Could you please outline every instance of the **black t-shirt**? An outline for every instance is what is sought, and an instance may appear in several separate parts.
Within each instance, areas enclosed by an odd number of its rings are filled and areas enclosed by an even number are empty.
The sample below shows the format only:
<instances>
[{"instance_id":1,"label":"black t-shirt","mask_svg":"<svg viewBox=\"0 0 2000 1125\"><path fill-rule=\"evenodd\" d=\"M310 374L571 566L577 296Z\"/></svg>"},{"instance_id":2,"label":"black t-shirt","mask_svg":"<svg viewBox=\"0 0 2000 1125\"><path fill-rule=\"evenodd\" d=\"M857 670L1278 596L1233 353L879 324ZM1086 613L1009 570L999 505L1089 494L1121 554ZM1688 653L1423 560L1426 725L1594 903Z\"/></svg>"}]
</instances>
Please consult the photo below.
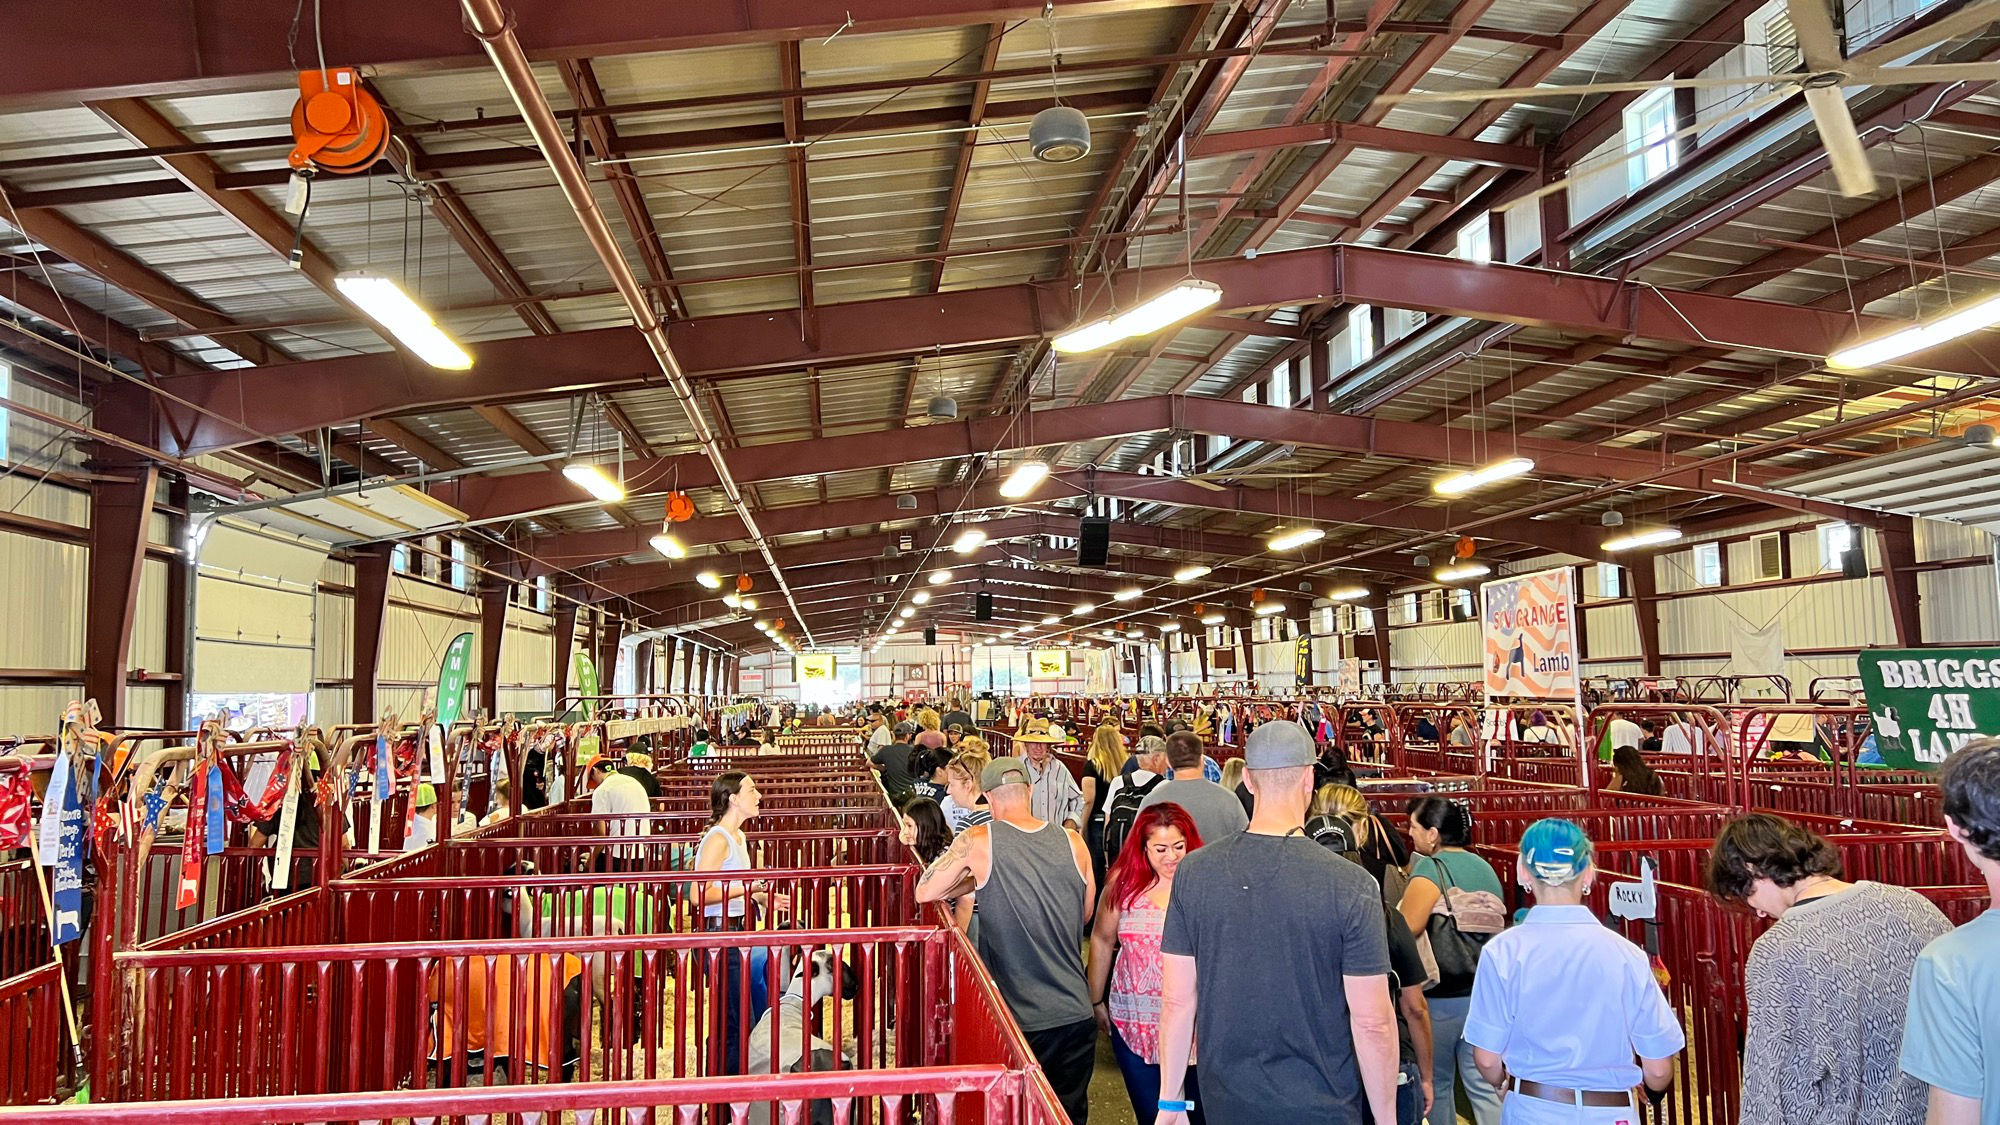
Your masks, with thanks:
<instances>
[{"instance_id":1,"label":"black t-shirt","mask_svg":"<svg viewBox=\"0 0 2000 1125\"><path fill-rule=\"evenodd\" d=\"M1197 971L1196 1027L1204 1114L1213 1125L1257 1125L1277 1121L1309 1121L1319 1125L1363 1125L1367 1104L1349 1029L1344 977L1386 975L1391 967L1380 890L1364 871L1300 834L1278 837L1247 832L1198 849L1182 862L1164 924L1162 951L1195 958Z\"/></svg>"},{"instance_id":2,"label":"black t-shirt","mask_svg":"<svg viewBox=\"0 0 2000 1125\"><path fill-rule=\"evenodd\" d=\"M1104 806L1112 779L1105 777L1094 762L1087 759L1084 765L1084 775L1095 780L1094 792L1084 823L1088 825L1096 823Z\"/></svg>"},{"instance_id":3,"label":"black t-shirt","mask_svg":"<svg viewBox=\"0 0 2000 1125\"><path fill-rule=\"evenodd\" d=\"M660 797L662 792L658 778L651 770L636 766L622 766L617 772L632 777L637 780L646 792L649 799Z\"/></svg>"},{"instance_id":4,"label":"black t-shirt","mask_svg":"<svg viewBox=\"0 0 2000 1125\"><path fill-rule=\"evenodd\" d=\"M884 787L892 796L909 790L913 779L908 765L915 746L906 742L895 742L878 750L871 759L882 768L881 780Z\"/></svg>"},{"instance_id":5,"label":"black t-shirt","mask_svg":"<svg viewBox=\"0 0 2000 1125\"><path fill-rule=\"evenodd\" d=\"M300 795L294 829L293 843L295 856L318 848L321 840L322 824L319 807L311 792L311 782L306 782L307 788ZM253 825L269 842L274 849L282 821L282 805L278 813Z\"/></svg>"},{"instance_id":6,"label":"black t-shirt","mask_svg":"<svg viewBox=\"0 0 2000 1125\"><path fill-rule=\"evenodd\" d=\"M949 729L953 724L961 725L967 734L976 733L976 724L971 715L963 710L951 710L940 716L940 729Z\"/></svg>"}]
</instances>

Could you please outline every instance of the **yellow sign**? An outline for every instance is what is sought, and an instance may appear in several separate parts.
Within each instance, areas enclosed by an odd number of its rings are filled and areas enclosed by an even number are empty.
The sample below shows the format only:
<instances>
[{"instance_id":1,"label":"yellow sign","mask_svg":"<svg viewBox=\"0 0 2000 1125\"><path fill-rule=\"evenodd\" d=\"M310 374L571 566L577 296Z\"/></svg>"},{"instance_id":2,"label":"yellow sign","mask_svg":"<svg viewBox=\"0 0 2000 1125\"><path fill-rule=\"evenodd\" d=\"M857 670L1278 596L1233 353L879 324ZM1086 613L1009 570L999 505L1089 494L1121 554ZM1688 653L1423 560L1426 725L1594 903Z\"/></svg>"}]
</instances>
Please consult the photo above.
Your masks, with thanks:
<instances>
[{"instance_id":1,"label":"yellow sign","mask_svg":"<svg viewBox=\"0 0 2000 1125\"><path fill-rule=\"evenodd\" d=\"M1051 649L1049 650L1033 650L1030 655L1030 679L1061 679L1069 677L1069 651L1064 649Z\"/></svg>"},{"instance_id":2,"label":"yellow sign","mask_svg":"<svg viewBox=\"0 0 2000 1125\"><path fill-rule=\"evenodd\" d=\"M834 681L836 672L836 657L831 654L802 654L796 657L796 671L798 681L802 683L830 683Z\"/></svg>"}]
</instances>

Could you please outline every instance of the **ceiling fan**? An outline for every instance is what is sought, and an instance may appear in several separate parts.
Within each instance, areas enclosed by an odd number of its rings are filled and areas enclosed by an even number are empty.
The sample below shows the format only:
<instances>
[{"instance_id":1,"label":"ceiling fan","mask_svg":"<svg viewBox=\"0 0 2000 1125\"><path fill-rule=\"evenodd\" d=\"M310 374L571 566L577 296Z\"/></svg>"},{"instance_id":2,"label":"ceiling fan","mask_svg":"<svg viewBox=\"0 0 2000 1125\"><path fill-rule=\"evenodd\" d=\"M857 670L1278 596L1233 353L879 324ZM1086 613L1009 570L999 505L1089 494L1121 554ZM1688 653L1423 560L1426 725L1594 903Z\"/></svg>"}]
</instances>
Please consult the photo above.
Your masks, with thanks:
<instances>
[{"instance_id":1,"label":"ceiling fan","mask_svg":"<svg viewBox=\"0 0 2000 1125\"><path fill-rule=\"evenodd\" d=\"M1390 104L1513 101L1674 88L1769 86L1780 89L1777 101L1796 93L1804 95L1841 192L1849 196L1869 195L1876 189L1876 178L1841 87L2000 81L2000 62L1887 65L2000 20L2000 0L1976 0L1952 15L1852 56L1843 56L1828 0L1787 0L1787 9L1804 69L1789 74L1618 82L1385 95L1378 100Z\"/></svg>"}]
</instances>

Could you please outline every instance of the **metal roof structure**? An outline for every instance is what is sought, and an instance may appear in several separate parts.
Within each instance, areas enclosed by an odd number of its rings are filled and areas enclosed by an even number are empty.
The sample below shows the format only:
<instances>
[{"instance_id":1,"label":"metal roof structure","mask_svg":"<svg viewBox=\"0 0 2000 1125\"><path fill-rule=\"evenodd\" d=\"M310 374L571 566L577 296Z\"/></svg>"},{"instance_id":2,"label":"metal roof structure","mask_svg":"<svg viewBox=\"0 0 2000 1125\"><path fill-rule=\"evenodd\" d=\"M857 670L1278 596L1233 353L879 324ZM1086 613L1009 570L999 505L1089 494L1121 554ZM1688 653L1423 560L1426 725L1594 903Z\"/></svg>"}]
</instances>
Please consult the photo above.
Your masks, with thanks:
<instances>
[{"instance_id":1,"label":"metal roof structure","mask_svg":"<svg viewBox=\"0 0 2000 1125\"><path fill-rule=\"evenodd\" d=\"M1628 178L1623 116L1643 92L1515 103L1389 104L1383 94L1766 71L1769 0L1055 0L1050 4L793 0L777 5L513 5L512 33L567 143L547 152L456 6L326 0L302 36L288 7L245 0L128 0L112 30L89 5L52 0L13 14L0 46L0 350L46 387L96 407L92 423L231 497L336 496L362 478L424 488L483 541L487 565L523 577L546 573L647 628L714 618L698 569L779 570L814 641L871 637L924 573L958 561L939 621L967 621L975 589L1008 590L1001 624L1035 624L1086 590L1148 588L1119 614L1158 625L1184 601L1263 583L1429 582L1410 559L1471 535L1484 557L1598 556L1605 512L1702 531L1770 517L1773 481L1913 448L1987 418L1997 367L1978 337L1863 373L1828 369L1830 349L1991 287L2000 98L1976 82L1849 90L1880 192L1857 200L1836 191L1804 108L1754 88L1674 101L1686 134L1659 176ZM286 210L297 71L356 66L394 124L390 155L366 174L316 177L303 223ZM470 372L437 372L399 349L332 289L334 274L362 268L396 276L475 357ZM1051 351L1053 334L1190 274L1222 286L1220 306L1169 330L1077 357ZM557 154L581 160L593 197L694 390L694 425L550 169ZM1850 49L1890 40L1980 3L1840 0ZM1092 153L1067 165L1036 161L1026 135L1034 114L1060 102L1090 118ZM1431 494L1438 475L1518 452L1538 463L1528 478L1450 502ZM689 560L668 565L648 546L677 487L696 499ZM1097 574L1063 562L1083 511L1114 517L1112 565ZM621 465L629 499L597 504L555 471L573 457ZM1024 500L996 492L1010 466L1037 455L1054 464L1054 481ZM1991 27L1926 48L1935 60L1985 60L2000 51ZM1306 519L1330 533L1305 551L1273 555L1261 537ZM939 548L967 521L984 520L992 541L960 560ZM1200 585L1171 580L1186 557L1220 568ZM728 644L763 644L746 623L705 630ZM955 421L926 416L936 396L956 401ZM706 428L724 451L720 474L698 437Z\"/></svg>"}]
</instances>

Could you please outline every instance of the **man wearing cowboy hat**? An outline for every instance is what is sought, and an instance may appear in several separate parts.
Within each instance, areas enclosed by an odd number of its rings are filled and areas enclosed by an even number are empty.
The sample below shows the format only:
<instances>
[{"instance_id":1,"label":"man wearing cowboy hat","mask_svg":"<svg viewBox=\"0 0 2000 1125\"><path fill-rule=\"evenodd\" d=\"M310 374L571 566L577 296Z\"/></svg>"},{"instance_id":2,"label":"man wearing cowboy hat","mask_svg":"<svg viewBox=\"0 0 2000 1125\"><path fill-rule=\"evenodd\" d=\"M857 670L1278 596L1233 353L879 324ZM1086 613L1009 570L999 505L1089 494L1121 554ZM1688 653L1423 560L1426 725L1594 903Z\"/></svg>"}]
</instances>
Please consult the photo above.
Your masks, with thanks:
<instances>
[{"instance_id":1,"label":"man wearing cowboy hat","mask_svg":"<svg viewBox=\"0 0 2000 1125\"><path fill-rule=\"evenodd\" d=\"M1030 810L1035 819L1061 824L1074 832L1081 829L1085 802L1078 783L1065 765L1053 757L1053 746L1067 742L1066 738L1044 731L1015 735L1013 744L1023 751L1031 787Z\"/></svg>"}]
</instances>

